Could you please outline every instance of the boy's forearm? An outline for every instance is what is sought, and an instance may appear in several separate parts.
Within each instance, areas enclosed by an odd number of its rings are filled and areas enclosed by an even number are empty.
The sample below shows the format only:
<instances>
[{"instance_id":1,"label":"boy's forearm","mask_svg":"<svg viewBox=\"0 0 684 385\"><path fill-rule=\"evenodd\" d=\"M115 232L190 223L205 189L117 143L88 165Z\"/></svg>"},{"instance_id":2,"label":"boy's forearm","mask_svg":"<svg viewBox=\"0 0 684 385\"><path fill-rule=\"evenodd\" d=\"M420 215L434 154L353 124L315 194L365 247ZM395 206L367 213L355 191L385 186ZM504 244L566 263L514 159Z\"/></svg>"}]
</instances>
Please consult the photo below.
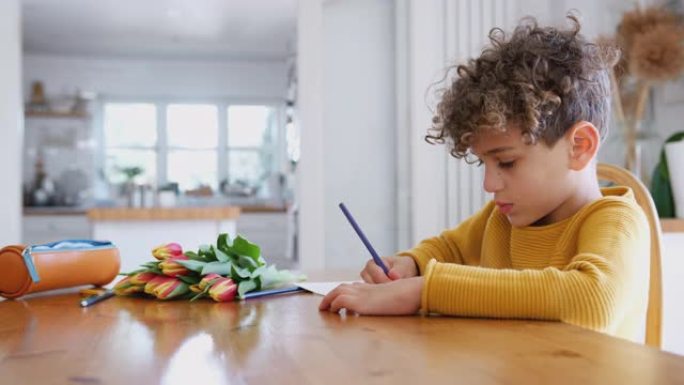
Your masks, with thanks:
<instances>
[{"instance_id":1,"label":"boy's forearm","mask_svg":"<svg viewBox=\"0 0 684 385\"><path fill-rule=\"evenodd\" d=\"M615 315L624 304L621 300L624 291L616 272L603 271L597 268L589 268L587 264L580 270L563 271L553 268L532 270L495 269L433 262L428 265L423 290L421 308L423 312L433 312L443 314L479 317L536 319L564 321L597 330L604 330L612 321Z\"/></svg>"}]
</instances>

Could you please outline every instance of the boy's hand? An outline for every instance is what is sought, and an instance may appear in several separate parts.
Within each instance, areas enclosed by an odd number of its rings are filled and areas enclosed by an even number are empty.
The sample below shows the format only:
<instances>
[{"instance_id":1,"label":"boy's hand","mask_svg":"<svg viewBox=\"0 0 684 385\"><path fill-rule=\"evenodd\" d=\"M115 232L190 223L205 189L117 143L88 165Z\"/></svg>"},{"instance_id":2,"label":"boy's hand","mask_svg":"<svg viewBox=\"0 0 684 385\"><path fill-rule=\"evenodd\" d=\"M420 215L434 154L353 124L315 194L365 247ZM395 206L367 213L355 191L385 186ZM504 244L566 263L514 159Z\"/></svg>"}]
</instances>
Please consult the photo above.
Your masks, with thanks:
<instances>
[{"instance_id":1,"label":"boy's hand","mask_svg":"<svg viewBox=\"0 0 684 385\"><path fill-rule=\"evenodd\" d=\"M361 272L360 275L363 280L368 283L386 283L397 279L414 277L418 275L418 269L413 259L406 256L390 256L381 258L389 270L388 275L387 276L384 272L372 259L368 261L365 267Z\"/></svg>"},{"instance_id":2,"label":"boy's hand","mask_svg":"<svg viewBox=\"0 0 684 385\"><path fill-rule=\"evenodd\" d=\"M423 283L423 277L414 277L376 285L364 283L343 284L334 289L324 297L319 306L319 310L328 310L332 312L337 312L343 308L355 313L365 315L407 315L417 313L420 308Z\"/></svg>"}]
</instances>

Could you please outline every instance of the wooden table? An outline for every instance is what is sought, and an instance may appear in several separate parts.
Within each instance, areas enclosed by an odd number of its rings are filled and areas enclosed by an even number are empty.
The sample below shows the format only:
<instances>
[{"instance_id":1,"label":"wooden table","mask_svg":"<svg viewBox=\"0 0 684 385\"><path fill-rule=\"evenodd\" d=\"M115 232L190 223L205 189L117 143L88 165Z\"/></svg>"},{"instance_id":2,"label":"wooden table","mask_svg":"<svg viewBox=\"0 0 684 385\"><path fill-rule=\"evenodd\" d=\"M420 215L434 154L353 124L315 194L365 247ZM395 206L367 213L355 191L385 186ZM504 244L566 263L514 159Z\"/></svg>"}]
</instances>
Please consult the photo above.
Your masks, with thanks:
<instances>
[{"instance_id":1,"label":"wooden table","mask_svg":"<svg viewBox=\"0 0 684 385\"><path fill-rule=\"evenodd\" d=\"M114 298L84 309L78 307L76 293L0 302L0 383L5 384L241 384L470 384L684 384L684 358L572 326L559 323L409 316L405 317L365 317L318 312L317 305L322 297L305 293L258 299L242 303L185 302L181 301L163 302L139 298Z\"/></svg>"}]
</instances>

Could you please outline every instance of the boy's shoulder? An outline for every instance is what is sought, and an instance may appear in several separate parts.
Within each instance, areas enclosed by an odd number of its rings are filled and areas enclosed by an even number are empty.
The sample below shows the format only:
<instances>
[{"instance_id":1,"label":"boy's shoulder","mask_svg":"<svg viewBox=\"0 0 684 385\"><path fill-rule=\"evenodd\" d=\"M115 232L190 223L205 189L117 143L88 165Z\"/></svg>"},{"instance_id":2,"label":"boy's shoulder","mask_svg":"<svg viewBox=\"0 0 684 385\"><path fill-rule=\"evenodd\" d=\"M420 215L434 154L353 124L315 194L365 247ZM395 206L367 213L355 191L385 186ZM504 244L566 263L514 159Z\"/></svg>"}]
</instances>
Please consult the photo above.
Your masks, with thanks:
<instances>
[{"instance_id":1,"label":"boy's shoulder","mask_svg":"<svg viewBox=\"0 0 684 385\"><path fill-rule=\"evenodd\" d=\"M615 222L616 225L630 223L640 223L648 227L648 220L644 211L638 203L631 188L624 186L615 186L600 189L604 196L585 206L575 215L580 223L585 223L598 221L603 222Z\"/></svg>"},{"instance_id":2,"label":"boy's shoulder","mask_svg":"<svg viewBox=\"0 0 684 385\"><path fill-rule=\"evenodd\" d=\"M622 186L613 186L601 188L602 197L587 205L588 208L597 207L633 209L637 209L638 211L642 211L636 199L634 192L630 187Z\"/></svg>"}]
</instances>

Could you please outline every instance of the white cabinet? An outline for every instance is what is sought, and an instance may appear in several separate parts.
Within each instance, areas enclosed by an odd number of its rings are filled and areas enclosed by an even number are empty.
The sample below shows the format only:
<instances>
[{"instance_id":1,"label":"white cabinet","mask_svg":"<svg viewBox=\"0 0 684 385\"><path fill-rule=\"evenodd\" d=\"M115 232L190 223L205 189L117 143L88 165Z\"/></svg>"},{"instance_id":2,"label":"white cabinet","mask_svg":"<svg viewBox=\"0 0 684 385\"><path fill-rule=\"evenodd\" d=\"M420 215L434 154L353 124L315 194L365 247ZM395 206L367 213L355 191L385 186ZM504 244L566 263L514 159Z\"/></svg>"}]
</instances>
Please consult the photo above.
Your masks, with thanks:
<instances>
[{"instance_id":1,"label":"white cabinet","mask_svg":"<svg viewBox=\"0 0 684 385\"><path fill-rule=\"evenodd\" d=\"M243 211L237 221L237 232L246 238L251 242L257 244L261 247L262 253L267 262L276 264L280 267L292 267L294 262L293 257L293 226L290 225L291 218L287 212L255 212Z\"/></svg>"},{"instance_id":2,"label":"white cabinet","mask_svg":"<svg viewBox=\"0 0 684 385\"><path fill-rule=\"evenodd\" d=\"M91 238L91 232L89 223L85 215L73 215L69 214L65 215L47 215L24 215L22 226L22 243L27 244L39 244L57 241L67 239L87 239Z\"/></svg>"},{"instance_id":3,"label":"white cabinet","mask_svg":"<svg viewBox=\"0 0 684 385\"><path fill-rule=\"evenodd\" d=\"M151 251L154 247L171 242L176 242L182 245L184 250L196 251L202 245L215 243L217 235L221 233L235 234L235 219L213 220L97 220L91 222L94 238L106 240L113 242L119 250L121 258L121 271L128 272L137 269L141 264L152 261Z\"/></svg>"}]
</instances>

